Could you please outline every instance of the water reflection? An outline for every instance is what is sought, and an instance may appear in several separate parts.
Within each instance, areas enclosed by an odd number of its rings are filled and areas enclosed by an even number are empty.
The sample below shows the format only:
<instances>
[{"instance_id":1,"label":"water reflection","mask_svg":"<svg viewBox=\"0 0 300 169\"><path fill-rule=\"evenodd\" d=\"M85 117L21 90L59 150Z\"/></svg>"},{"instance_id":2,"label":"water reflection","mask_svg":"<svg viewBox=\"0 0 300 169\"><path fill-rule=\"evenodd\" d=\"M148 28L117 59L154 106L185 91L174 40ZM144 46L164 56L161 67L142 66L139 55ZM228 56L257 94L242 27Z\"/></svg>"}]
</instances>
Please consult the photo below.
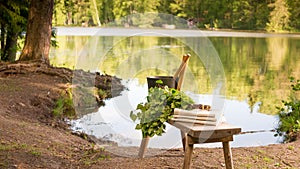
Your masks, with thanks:
<instances>
[{"instance_id":1,"label":"water reflection","mask_svg":"<svg viewBox=\"0 0 300 169\"><path fill-rule=\"evenodd\" d=\"M282 37L259 38L221 37L210 37L211 41L219 54L226 76L226 94L227 98L239 100L248 100L251 106L257 103L261 103L259 112L266 114L276 114L276 110L274 104L280 104L281 100L289 96L289 89L288 76L300 77L300 59L299 55L300 51L300 38ZM146 63L151 63L150 67L152 67L152 73L159 72L163 74L160 67L168 70L163 73L168 75L172 74L178 66L178 63L184 53L193 53L190 49L185 46L180 39L176 39L168 37L138 37L126 38L122 37L100 36L89 37L83 36L61 36L57 39L60 47L57 49L52 49L51 58L51 63L56 66L63 66L73 68L88 70L92 71L99 70L104 73L114 75L118 74L121 78L129 78L133 73L139 72L138 78L143 85L145 82L146 71L140 72ZM185 85L183 90L192 89L193 92L202 94L211 93L212 89L211 83L206 70L201 61L198 57L192 57L188 66L188 73L185 79ZM204 43L204 41L194 37L186 37L184 41L189 41L194 44ZM196 78L196 85L192 83ZM129 68L123 68L129 65Z\"/></svg>"},{"instance_id":2,"label":"water reflection","mask_svg":"<svg viewBox=\"0 0 300 169\"><path fill-rule=\"evenodd\" d=\"M86 115L82 118L73 122L73 127L80 131L97 136L99 138L108 139L108 140L117 142L119 146L139 146L142 136L140 130L134 130L136 124L129 118L130 111L135 109L137 104L145 100L147 93L147 85L140 85L137 79L133 79L123 83L127 86L128 91L124 91L121 96L111 99L106 101L106 106L100 108L98 112ZM276 127L277 119L275 116L258 113L258 105L254 108L253 113L250 113L250 109L246 101L226 100L224 112L226 121L242 127L242 132L266 130L266 132L241 135L236 136L232 146L236 147L239 146L254 146L265 145L278 142L278 138L273 137L274 133L269 131ZM180 132L177 128L167 125L167 132L161 136L152 138L148 147L163 148L170 148L181 147L181 139ZM206 104L211 102L212 95L195 94L190 92L185 92L189 95L197 102ZM213 147L222 145L216 144L207 144L199 146Z\"/></svg>"},{"instance_id":3,"label":"water reflection","mask_svg":"<svg viewBox=\"0 0 300 169\"><path fill-rule=\"evenodd\" d=\"M81 69L100 72L118 76L123 79L129 90L123 92L122 96L106 101L106 106L100 108L98 112L87 115L75 122L76 126L90 134L116 141L125 146L139 146L141 135L140 131L134 130L134 124L129 118L129 112L145 98L147 90L145 77L149 75L171 75L176 71L182 55L186 53L195 53L182 42L189 42L198 46L201 52L201 46L205 46L205 40L194 37L186 37L176 38L153 36L138 36L129 38L112 36L96 36L92 37L82 36L58 36L59 49L52 49L51 58L51 63L56 66L61 66ZM271 130L276 126L276 111L275 106L280 104L282 99L289 97L289 89L288 76L294 76L300 79L300 38L284 37L209 37L219 55L226 75L226 87L225 116L228 122L242 127L242 131ZM187 92L202 103L208 100L213 89L207 70L203 64L203 59L209 62L210 57L202 53L202 60L197 57L192 57L189 63L184 85L182 90ZM245 146L262 145L279 142L272 132L264 132L236 136L233 146ZM181 146L179 131L168 125L168 131L163 137L156 137L150 141L150 147L174 147Z\"/></svg>"}]
</instances>

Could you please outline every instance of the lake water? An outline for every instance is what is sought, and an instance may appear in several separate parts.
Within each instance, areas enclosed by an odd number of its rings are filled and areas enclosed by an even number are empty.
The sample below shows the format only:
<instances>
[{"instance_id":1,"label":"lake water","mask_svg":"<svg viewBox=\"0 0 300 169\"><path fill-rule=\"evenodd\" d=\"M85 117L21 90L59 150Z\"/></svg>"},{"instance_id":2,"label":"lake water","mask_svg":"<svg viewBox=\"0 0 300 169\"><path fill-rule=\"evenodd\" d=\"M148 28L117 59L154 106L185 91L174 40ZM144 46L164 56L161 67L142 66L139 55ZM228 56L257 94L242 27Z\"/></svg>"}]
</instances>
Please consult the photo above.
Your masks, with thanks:
<instances>
[{"instance_id":1,"label":"lake water","mask_svg":"<svg viewBox=\"0 0 300 169\"><path fill-rule=\"evenodd\" d=\"M105 106L100 107L98 111L91 114L84 115L79 119L72 122L73 128L108 140L115 141L121 146L139 146L141 139L141 132L135 130L135 124L129 118L130 111L135 109L137 104L144 101L147 94L146 77L152 75L173 75L180 64L182 55L189 52L192 56L189 62L182 90L192 97L197 103L214 104L214 96L218 94L223 100L221 110L227 122L241 127L243 132L249 133L235 136L232 147L267 145L280 142L279 138L273 136L274 132L270 131L276 127L278 122L275 115L277 111L275 107L281 105L281 100L289 97L289 76L300 78L300 36L270 34L217 32L211 31L203 32L192 30L151 30L119 29L102 29L92 28L88 29L78 28L58 28L58 35L57 39L59 47L51 50L51 63L56 66L62 66L77 69L82 69L93 72L97 71L123 78L122 83L128 88L119 96L105 101ZM180 147L180 131L168 124L166 133L162 136L150 139L149 147L167 148ZM217 144L207 144L208 147L221 146ZM250 131L261 131L254 133Z\"/></svg>"}]
</instances>

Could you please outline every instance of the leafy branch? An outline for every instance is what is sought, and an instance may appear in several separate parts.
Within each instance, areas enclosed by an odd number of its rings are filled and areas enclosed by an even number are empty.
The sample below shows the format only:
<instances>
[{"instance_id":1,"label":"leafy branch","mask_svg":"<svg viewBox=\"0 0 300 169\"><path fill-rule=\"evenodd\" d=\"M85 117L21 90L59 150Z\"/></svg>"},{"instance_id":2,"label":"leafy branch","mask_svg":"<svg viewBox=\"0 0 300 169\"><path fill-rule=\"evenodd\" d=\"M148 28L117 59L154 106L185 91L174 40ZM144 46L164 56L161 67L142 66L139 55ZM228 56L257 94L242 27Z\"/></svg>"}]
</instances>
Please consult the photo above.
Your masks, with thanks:
<instances>
[{"instance_id":1,"label":"leafy branch","mask_svg":"<svg viewBox=\"0 0 300 169\"><path fill-rule=\"evenodd\" d=\"M130 118L134 121L139 120L139 122L136 126L135 130L142 130L143 139L144 138L149 136L152 137L157 134L158 136L162 135L165 131L166 126L165 123L172 118L172 115L175 108L189 109L193 108L190 106L195 102L191 98L184 93L173 88L169 88L166 86L162 87L153 87L149 89L149 91L146 102L138 104L135 111L131 111Z\"/></svg>"}]
</instances>

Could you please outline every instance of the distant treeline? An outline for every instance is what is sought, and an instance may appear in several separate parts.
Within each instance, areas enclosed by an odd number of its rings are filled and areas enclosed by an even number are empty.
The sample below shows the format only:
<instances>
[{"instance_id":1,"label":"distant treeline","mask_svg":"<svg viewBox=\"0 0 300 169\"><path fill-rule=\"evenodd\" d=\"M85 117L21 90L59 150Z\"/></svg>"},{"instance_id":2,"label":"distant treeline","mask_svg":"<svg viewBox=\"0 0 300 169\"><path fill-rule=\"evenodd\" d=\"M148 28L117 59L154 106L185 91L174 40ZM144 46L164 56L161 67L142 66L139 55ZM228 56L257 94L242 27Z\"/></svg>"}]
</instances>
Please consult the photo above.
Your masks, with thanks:
<instances>
[{"instance_id":1,"label":"distant treeline","mask_svg":"<svg viewBox=\"0 0 300 169\"><path fill-rule=\"evenodd\" d=\"M132 14L150 12L171 14L185 19L190 27L207 28L235 29L250 30L265 30L271 32L282 32L286 31L291 32L296 32L300 30L300 0L112 0L55 0L55 5L53 23L55 25L86 26L101 26L113 21ZM130 20L127 20L126 26L133 26ZM156 22L154 19L153 24Z\"/></svg>"},{"instance_id":2,"label":"distant treeline","mask_svg":"<svg viewBox=\"0 0 300 169\"><path fill-rule=\"evenodd\" d=\"M53 26L104 26L113 21L121 21L117 24L128 27L156 27L160 26L171 29L180 26L195 28L255 30L259 30L271 32L300 32L300 0L50 0L44 1L44 3L51 3L54 1L53 20L52 19ZM0 0L0 60L9 61L15 61L17 52L22 48L27 27L27 22L30 3L35 3L40 1L22 0L10 0L8 1ZM178 22L172 21L173 16L183 18ZM134 14L142 14L144 13L153 13L150 15L143 16ZM53 37L55 37L55 31L53 31Z\"/></svg>"}]
</instances>

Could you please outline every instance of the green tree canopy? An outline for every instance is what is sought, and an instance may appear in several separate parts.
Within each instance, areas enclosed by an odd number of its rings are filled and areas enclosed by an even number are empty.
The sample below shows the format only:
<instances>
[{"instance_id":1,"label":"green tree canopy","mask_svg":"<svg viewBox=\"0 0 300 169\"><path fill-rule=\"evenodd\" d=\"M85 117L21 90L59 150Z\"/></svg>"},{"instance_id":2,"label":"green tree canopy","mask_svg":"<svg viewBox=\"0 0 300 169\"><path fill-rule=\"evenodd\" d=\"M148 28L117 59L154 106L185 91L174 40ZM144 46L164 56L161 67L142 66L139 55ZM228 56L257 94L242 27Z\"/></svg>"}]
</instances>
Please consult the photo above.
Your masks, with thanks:
<instances>
[{"instance_id":1,"label":"green tree canopy","mask_svg":"<svg viewBox=\"0 0 300 169\"><path fill-rule=\"evenodd\" d=\"M273 9L270 14L270 20L268 24L267 22L267 26L266 29L271 32L278 32L283 31L289 29L289 22L290 12L289 12L287 4L285 0L276 0L275 3L270 4L269 6L273 8Z\"/></svg>"},{"instance_id":2,"label":"green tree canopy","mask_svg":"<svg viewBox=\"0 0 300 169\"><path fill-rule=\"evenodd\" d=\"M112 1L108 0L64 0L60 1L56 0L55 13L54 20L56 25L80 25L84 22L91 26L101 23L105 24L116 19L118 20L121 18L137 13L153 12L156 13L164 13L174 15L188 20L192 20L197 27L202 28L206 28L210 27L219 28L240 29L249 30L286 31L291 30L296 31L300 31L300 0L216 0L134 0L116 0ZM130 25L130 19L125 17L125 22Z\"/></svg>"}]
</instances>

